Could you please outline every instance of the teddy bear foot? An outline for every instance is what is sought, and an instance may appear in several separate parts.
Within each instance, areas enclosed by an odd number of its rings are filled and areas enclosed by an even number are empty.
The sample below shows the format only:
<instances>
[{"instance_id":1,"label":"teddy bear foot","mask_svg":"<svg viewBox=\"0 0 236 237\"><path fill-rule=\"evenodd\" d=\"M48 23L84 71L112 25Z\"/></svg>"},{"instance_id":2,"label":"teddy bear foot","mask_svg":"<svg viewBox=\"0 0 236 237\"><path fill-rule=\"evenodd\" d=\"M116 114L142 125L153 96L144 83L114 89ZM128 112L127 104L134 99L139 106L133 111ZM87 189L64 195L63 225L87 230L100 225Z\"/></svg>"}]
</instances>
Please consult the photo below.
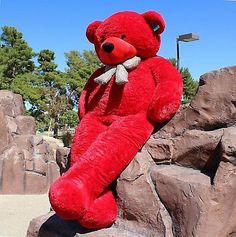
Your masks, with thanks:
<instances>
[{"instance_id":1,"label":"teddy bear foot","mask_svg":"<svg viewBox=\"0 0 236 237\"><path fill-rule=\"evenodd\" d=\"M87 211L79 222L82 226L87 228L90 229L99 229L111 226L115 221L118 213L118 209L112 191L108 190L110 191L107 191L98 198L92 203Z\"/></svg>"},{"instance_id":2,"label":"teddy bear foot","mask_svg":"<svg viewBox=\"0 0 236 237\"><path fill-rule=\"evenodd\" d=\"M53 209L61 218L66 219L77 219L77 220L82 218L86 212L89 206L92 201L91 200L90 195L88 195L87 191L82 182L79 180L74 181L66 179L62 176L51 185L49 192L49 198L51 205Z\"/></svg>"}]
</instances>

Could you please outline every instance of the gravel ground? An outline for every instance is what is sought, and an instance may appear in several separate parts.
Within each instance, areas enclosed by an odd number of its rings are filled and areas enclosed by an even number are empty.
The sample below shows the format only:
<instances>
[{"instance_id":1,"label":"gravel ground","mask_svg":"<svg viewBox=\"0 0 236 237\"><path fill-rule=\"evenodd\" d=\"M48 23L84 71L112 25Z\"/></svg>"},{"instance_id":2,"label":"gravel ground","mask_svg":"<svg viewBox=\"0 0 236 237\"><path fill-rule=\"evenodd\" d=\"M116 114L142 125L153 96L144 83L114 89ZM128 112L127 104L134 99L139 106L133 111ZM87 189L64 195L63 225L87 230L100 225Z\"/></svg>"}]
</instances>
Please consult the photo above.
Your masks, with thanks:
<instances>
[{"instance_id":1,"label":"gravel ground","mask_svg":"<svg viewBox=\"0 0 236 237\"><path fill-rule=\"evenodd\" d=\"M45 194L43 195L0 195L0 237L26 237L26 235L29 223L32 219L38 216L45 214L49 211L50 205L48 200L48 196Z\"/></svg>"}]
</instances>

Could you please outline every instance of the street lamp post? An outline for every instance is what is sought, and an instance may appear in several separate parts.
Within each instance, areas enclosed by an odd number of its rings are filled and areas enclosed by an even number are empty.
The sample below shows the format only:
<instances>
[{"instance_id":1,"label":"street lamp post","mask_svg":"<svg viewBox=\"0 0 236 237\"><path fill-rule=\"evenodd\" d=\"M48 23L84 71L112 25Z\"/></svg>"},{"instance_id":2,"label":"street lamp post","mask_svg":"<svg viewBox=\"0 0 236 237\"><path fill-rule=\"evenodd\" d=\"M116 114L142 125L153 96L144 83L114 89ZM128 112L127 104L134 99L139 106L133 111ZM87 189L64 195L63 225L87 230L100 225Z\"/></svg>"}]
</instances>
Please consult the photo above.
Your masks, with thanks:
<instances>
[{"instance_id":1,"label":"street lamp post","mask_svg":"<svg viewBox=\"0 0 236 237\"><path fill-rule=\"evenodd\" d=\"M181 35L180 34L176 40L177 50L177 69L179 70L180 52L179 54L179 43L180 41L185 42L189 42L197 40L199 40L199 35L193 33L189 33L187 34Z\"/></svg>"}]
</instances>

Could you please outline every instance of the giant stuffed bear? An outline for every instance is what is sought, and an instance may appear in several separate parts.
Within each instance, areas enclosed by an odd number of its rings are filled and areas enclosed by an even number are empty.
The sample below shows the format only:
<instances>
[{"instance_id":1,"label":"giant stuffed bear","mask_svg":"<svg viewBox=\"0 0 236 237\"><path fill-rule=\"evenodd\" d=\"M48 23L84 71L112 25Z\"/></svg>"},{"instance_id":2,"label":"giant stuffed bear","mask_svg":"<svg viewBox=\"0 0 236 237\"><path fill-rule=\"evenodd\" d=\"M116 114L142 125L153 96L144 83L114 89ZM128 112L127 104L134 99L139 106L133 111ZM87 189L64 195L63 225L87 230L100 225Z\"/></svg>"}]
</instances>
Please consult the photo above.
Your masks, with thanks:
<instances>
[{"instance_id":1,"label":"giant stuffed bear","mask_svg":"<svg viewBox=\"0 0 236 237\"><path fill-rule=\"evenodd\" d=\"M58 215L65 219L75 219L84 227L95 229L106 227L112 224L115 220L118 212L116 202L112 191L111 185L134 157L150 136L155 126L168 120L176 113L180 104L182 92L182 81L181 76L168 60L156 55L160 46L160 34L164 31L165 25L163 18L157 12L149 11L143 14L126 11L117 13L102 21L95 21L88 26L86 34L89 41L94 44L96 52L104 66L95 71L88 81L80 97L79 104L79 116L81 120L76 130L73 140L71 151L71 160L70 169L61 177L52 184L49 193L51 205Z\"/></svg>"}]
</instances>

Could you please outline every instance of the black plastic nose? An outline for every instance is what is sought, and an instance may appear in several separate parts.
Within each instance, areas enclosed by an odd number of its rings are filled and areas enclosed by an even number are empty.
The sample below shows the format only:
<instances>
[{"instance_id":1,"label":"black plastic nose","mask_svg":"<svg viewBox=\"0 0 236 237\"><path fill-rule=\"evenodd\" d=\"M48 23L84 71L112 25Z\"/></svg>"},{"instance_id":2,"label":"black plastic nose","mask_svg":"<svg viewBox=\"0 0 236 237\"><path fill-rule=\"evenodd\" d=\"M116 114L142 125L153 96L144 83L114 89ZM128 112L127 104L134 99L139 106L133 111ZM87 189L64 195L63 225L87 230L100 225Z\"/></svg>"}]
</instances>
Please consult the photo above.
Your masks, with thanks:
<instances>
[{"instance_id":1,"label":"black plastic nose","mask_svg":"<svg viewBox=\"0 0 236 237\"><path fill-rule=\"evenodd\" d=\"M114 45L111 43L107 42L103 44L102 47L104 51L108 53L112 52L113 48L114 50Z\"/></svg>"}]
</instances>

